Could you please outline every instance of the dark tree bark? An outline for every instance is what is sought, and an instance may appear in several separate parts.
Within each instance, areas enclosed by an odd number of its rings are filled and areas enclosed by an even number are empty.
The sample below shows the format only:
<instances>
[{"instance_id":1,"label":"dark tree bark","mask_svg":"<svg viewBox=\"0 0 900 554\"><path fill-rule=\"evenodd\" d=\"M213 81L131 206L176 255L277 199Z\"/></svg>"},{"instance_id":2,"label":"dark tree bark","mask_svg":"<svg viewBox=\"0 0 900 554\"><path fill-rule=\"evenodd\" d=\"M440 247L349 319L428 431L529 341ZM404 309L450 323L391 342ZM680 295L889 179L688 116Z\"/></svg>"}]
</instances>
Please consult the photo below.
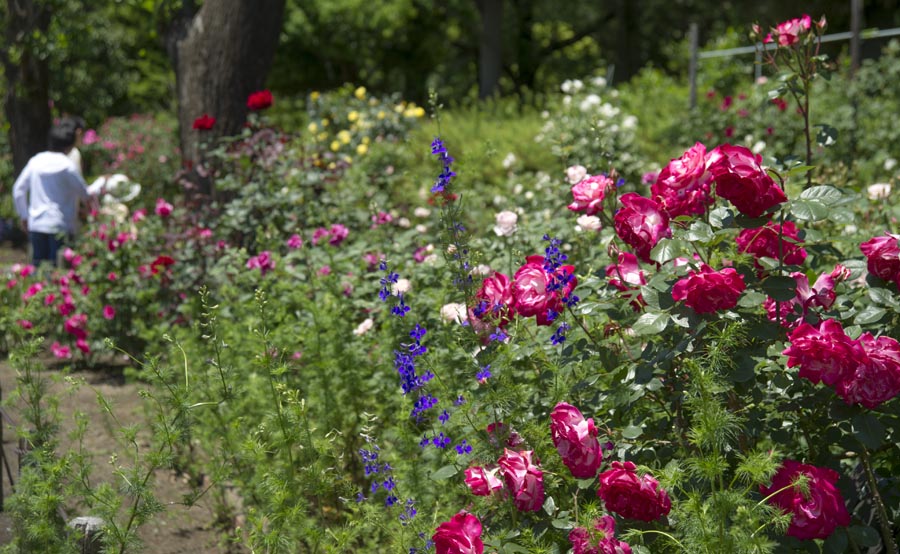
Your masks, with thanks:
<instances>
[{"instance_id":1,"label":"dark tree bark","mask_svg":"<svg viewBox=\"0 0 900 554\"><path fill-rule=\"evenodd\" d=\"M248 111L246 101L249 94L263 88L274 57L282 25L286 0L206 0L198 10L194 1L185 0L166 32L167 49L175 69L182 159L189 166L199 161L201 154L199 147L200 140L237 134L245 123ZM217 119L212 132L205 132L202 137L192 127L193 121L205 113Z\"/></svg>"},{"instance_id":2,"label":"dark tree bark","mask_svg":"<svg viewBox=\"0 0 900 554\"><path fill-rule=\"evenodd\" d=\"M478 70L479 98L483 99L491 96L498 92L500 79L503 68L503 58L502 54L503 46L502 34L503 18L503 0L475 0L481 17L481 26L479 36Z\"/></svg>"},{"instance_id":3,"label":"dark tree bark","mask_svg":"<svg viewBox=\"0 0 900 554\"><path fill-rule=\"evenodd\" d=\"M6 117L10 125L9 138L15 172L19 173L33 155L47 149L47 134L51 124L51 116L49 104L49 67L47 58L38 52L33 41L34 36L45 36L50 26L51 13L44 3L27 0L7 0L5 28L6 45L0 51L7 84L4 104Z\"/></svg>"}]
</instances>

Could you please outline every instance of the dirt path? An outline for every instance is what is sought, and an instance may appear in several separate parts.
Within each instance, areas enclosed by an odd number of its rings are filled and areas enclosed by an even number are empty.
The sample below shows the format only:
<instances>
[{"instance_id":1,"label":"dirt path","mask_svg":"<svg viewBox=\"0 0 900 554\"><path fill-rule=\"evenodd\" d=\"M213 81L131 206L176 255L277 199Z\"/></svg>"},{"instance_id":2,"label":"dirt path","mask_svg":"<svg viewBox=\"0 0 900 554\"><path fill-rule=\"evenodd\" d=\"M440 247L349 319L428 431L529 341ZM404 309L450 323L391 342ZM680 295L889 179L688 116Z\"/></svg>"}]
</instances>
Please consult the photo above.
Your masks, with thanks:
<instances>
[{"instance_id":1,"label":"dirt path","mask_svg":"<svg viewBox=\"0 0 900 554\"><path fill-rule=\"evenodd\" d=\"M109 457L120 448L110 431L112 426L103 424L103 416L96 399L96 391L109 400L123 425L141 422L144 414L142 400L138 395L141 385L125 383L123 378L115 373L79 371L71 374L75 379L82 379L87 383L72 392L64 381L53 383L50 391L60 395L60 412L62 416L62 436L66 436L74 426L72 415L76 410L86 413L90 419L91 425L84 439L87 450L93 454L95 482L112 479ZM166 508L165 512L157 516L142 528L140 534L146 545L146 552L157 554L180 554L225 553L226 549L216 531L210 528L212 517L211 510L201 501L199 505L189 509L178 503L189 490L183 479L168 471L157 471L155 493ZM3 449L11 464L13 475L17 473L15 431L4 423L3 436ZM0 364L0 385L6 397L15 387L15 373L5 359ZM0 545L6 544L11 540L10 519L6 513L0 513ZM10 495L10 487L4 471L3 490L5 495ZM7 412L17 421L21 418L13 406ZM50 369L45 373L49 376L59 371ZM72 513L72 517L79 515L91 515L84 513Z\"/></svg>"}]
</instances>

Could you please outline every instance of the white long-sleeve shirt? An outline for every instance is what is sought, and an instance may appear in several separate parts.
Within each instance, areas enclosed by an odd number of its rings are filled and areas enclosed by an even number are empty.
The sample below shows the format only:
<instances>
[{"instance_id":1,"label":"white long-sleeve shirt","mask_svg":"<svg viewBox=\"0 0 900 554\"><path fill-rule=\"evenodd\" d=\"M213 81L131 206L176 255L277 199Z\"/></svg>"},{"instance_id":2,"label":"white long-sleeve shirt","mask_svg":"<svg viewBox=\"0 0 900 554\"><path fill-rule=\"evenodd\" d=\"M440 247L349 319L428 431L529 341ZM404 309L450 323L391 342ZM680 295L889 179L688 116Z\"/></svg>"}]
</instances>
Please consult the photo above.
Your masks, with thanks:
<instances>
[{"instance_id":1,"label":"white long-sleeve shirt","mask_svg":"<svg viewBox=\"0 0 900 554\"><path fill-rule=\"evenodd\" d=\"M73 163L63 152L41 152L31 158L14 184L13 193L15 208L20 218L28 221L28 230L51 234L62 233L72 233L76 230L78 205L80 199L88 197L86 184Z\"/></svg>"}]
</instances>

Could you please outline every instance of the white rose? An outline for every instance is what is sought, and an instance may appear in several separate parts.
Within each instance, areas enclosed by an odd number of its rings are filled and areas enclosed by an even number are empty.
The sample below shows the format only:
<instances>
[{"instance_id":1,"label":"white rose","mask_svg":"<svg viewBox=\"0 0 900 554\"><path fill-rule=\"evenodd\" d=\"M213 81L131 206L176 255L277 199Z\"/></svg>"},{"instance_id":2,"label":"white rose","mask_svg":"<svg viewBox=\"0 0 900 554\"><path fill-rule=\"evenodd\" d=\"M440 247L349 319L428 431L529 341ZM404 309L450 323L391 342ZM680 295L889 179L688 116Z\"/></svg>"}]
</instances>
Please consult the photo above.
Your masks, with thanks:
<instances>
[{"instance_id":1,"label":"white rose","mask_svg":"<svg viewBox=\"0 0 900 554\"><path fill-rule=\"evenodd\" d=\"M467 310L465 305L460 303L448 303L441 308L441 316L442 320L448 323L453 322L460 324L466 320Z\"/></svg>"},{"instance_id":2,"label":"white rose","mask_svg":"<svg viewBox=\"0 0 900 554\"><path fill-rule=\"evenodd\" d=\"M516 232L518 215L512 211L505 210L498 213L495 215L496 223L494 230L495 234L499 236L511 236Z\"/></svg>"},{"instance_id":3,"label":"white rose","mask_svg":"<svg viewBox=\"0 0 900 554\"><path fill-rule=\"evenodd\" d=\"M895 167L897 166L897 160L893 158L887 158L884 163L884 168L886 171L890 171Z\"/></svg>"},{"instance_id":4,"label":"white rose","mask_svg":"<svg viewBox=\"0 0 900 554\"><path fill-rule=\"evenodd\" d=\"M392 284L392 295L404 294L408 292L411 288L411 284L409 280L404 278L400 278L397 282Z\"/></svg>"},{"instance_id":5,"label":"white rose","mask_svg":"<svg viewBox=\"0 0 900 554\"><path fill-rule=\"evenodd\" d=\"M414 216L420 218L424 218L429 217L429 216L431 212L428 208L422 207L417 207L414 211Z\"/></svg>"},{"instance_id":6,"label":"white rose","mask_svg":"<svg viewBox=\"0 0 900 554\"><path fill-rule=\"evenodd\" d=\"M372 328L374 323L372 318L367 318L357 326L357 328L353 331L353 335L360 336L367 332Z\"/></svg>"},{"instance_id":7,"label":"white rose","mask_svg":"<svg viewBox=\"0 0 900 554\"><path fill-rule=\"evenodd\" d=\"M598 216L586 215L581 215L577 220L578 227L584 231L599 231L601 228L601 221Z\"/></svg>"},{"instance_id":8,"label":"white rose","mask_svg":"<svg viewBox=\"0 0 900 554\"><path fill-rule=\"evenodd\" d=\"M587 172L586 168L580 165L574 165L567 168L566 171L567 180L570 184L574 185L578 183L582 180L587 176Z\"/></svg>"},{"instance_id":9,"label":"white rose","mask_svg":"<svg viewBox=\"0 0 900 554\"><path fill-rule=\"evenodd\" d=\"M874 201L888 198L891 192L891 185L888 183L878 183L867 186L867 190L869 199Z\"/></svg>"}]
</instances>

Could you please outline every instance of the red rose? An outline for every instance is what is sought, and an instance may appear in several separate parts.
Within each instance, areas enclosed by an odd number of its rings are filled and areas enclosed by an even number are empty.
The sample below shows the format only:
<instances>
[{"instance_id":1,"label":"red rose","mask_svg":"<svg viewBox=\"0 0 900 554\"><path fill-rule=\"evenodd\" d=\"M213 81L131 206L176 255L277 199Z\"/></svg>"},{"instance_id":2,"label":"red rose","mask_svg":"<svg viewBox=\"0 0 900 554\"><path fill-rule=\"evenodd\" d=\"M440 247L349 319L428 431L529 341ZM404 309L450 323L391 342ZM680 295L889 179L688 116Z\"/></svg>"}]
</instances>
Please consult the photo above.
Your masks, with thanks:
<instances>
[{"instance_id":1,"label":"red rose","mask_svg":"<svg viewBox=\"0 0 900 554\"><path fill-rule=\"evenodd\" d=\"M627 244L632 247L639 258L646 262L650 262L650 252L661 238L670 236L669 218L657 202L634 193L627 193L619 198L623 206L614 216L614 225L617 235Z\"/></svg>"},{"instance_id":2,"label":"red rose","mask_svg":"<svg viewBox=\"0 0 900 554\"><path fill-rule=\"evenodd\" d=\"M690 271L688 276L677 281L673 287L672 296L675 301L684 300L686 305L698 313L711 313L719 310L730 309L736 305L741 294L745 288L743 277L732 268L726 268L717 272L705 264L701 264L700 271Z\"/></svg>"},{"instance_id":3,"label":"red rose","mask_svg":"<svg viewBox=\"0 0 900 554\"><path fill-rule=\"evenodd\" d=\"M651 187L651 194L672 218L682 215L702 214L714 200L711 194L710 187L713 178L706 168L706 146L698 142L679 158L673 159L668 164L660 173L655 182Z\"/></svg>"},{"instance_id":4,"label":"red rose","mask_svg":"<svg viewBox=\"0 0 900 554\"><path fill-rule=\"evenodd\" d=\"M867 259L867 268L870 273L886 281L892 281L900 288L900 246L897 235L888 234L884 236L875 237L861 244L860 249Z\"/></svg>"},{"instance_id":5,"label":"red rose","mask_svg":"<svg viewBox=\"0 0 900 554\"><path fill-rule=\"evenodd\" d=\"M865 362L855 366L855 370L846 374L843 381L836 386L836 392L849 404L858 403L867 408L872 409L900 394L900 343L892 338L884 336L876 338L869 333L864 333L857 341L866 354Z\"/></svg>"},{"instance_id":6,"label":"red rose","mask_svg":"<svg viewBox=\"0 0 900 554\"><path fill-rule=\"evenodd\" d=\"M193 129L202 131L211 130L216 123L216 119L204 113L203 115L195 119L193 123Z\"/></svg>"},{"instance_id":7,"label":"red rose","mask_svg":"<svg viewBox=\"0 0 900 554\"><path fill-rule=\"evenodd\" d=\"M783 263L790 265L798 265L803 263L807 256L806 251L799 245L803 242L799 237L796 225L790 221L785 221L783 226L770 221L763 227L744 230L735 238L741 252L747 252L753 254L756 258L765 257L779 259L779 253L783 258ZM783 235L779 242L779 234Z\"/></svg>"},{"instance_id":8,"label":"red rose","mask_svg":"<svg viewBox=\"0 0 900 554\"><path fill-rule=\"evenodd\" d=\"M481 287L475 294L475 304L468 309L469 321L473 326L474 330L480 334L493 332L496 327L505 327L510 321L513 315L513 303L512 284L508 276L502 273L495 272L483 280Z\"/></svg>"},{"instance_id":9,"label":"red rose","mask_svg":"<svg viewBox=\"0 0 900 554\"><path fill-rule=\"evenodd\" d=\"M465 482L475 496L489 496L492 492L503 489L503 483L496 477L497 469L487 470L482 467L470 467L465 470Z\"/></svg>"},{"instance_id":10,"label":"red rose","mask_svg":"<svg viewBox=\"0 0 900 554\"><path fill-rule=\"evenodd\" d=\"M499 465L504 476L507 488L513 496L516 507L521 511L538 511L542 506L544 502L543 473L531 460L533 452L529 451L518 452L504 449L504 453L498 461Z\"/></svg>"},{"instance_id":11,"label":"red rose","mask_svg":"<svg viewBox=\"0 0 900 554\"><path fill-rule=\"evenodd\" d=\"M250 94L247 100L247 106L250 110L255 111L265 109L271 106L273 102L273 98L271 92L268 90L262 90Z\"/></svg>"},{"instance_id":12,"label":"red rose","mask_svg":"<svg viewBox=\"0 0 900 554\"><path fill-rule=\"evenodd\" d=\"M716 194L732 203L741 213L751 217L758 217L771 208L787 200L785 194L761 166L761 156L753 154L750 150L744 147L726 144L718 147L710 154L709 170L712 174L716 184Z\"/></svg>"},{"instance_id":13,"label":"red rose","mask_svg":"<svg viewBox=\"0 0 900 554\"><path fill-rule=\"evenodd\" d=\"M831 535L836 527L850 525L850 517L840 493L835 486L839 478L839 474L831 469L802 464L794 460L785 460L773 479L771 487L760 486L760 492L764 497L773 496L767 501L793 516L786 534L802 540L824 539ZM797 485L791 486L802 474L808 478L808 495Z\"/></svg>"},{"instance_id":14,"label":"red rose","mask_svg":"<svg viewBox=\"0 0 900 554\"><path fill-rule=\"evenodd\" d=\"M150 269L152 274L158 274L161 268L164 270L171 266L175 264L175 260L169 256L163 255L159 255L150 265Z\"/></svg>"},{"instance_id":15,"label":"red rose","mask_svg":"<svg viewBox=\"0 0 900 554\"><path fill-rule=\"evenodd\" d=\"M592 478L596 475L602 460L602 455L597 437L598 431L594 424L593 419L585 419L577 408L567 403L558 403L550 414L551 422L550 426L552 439L564 463L569 469L574 477L584 479Z\"/></svg>"},{"instance_id":16,"label":"red rose","mask_svg":"<svg viewBox=\"0 0 900 554\"><path fill-rule=\"evenodd\" d=\"M629 544L615 539L615 519L611 516L605 515L594 522L594 534L582 527L577 527L571 531L568 537L573 549L573 554L633 554Z\"/></svg>"},{"instance_id":17,"label":"red rose","mask_svg":"<svg viewBox=\"0 0 900 554\"><path fill-rule=\"evenodd\" d=\"M571 190L573 197L573 202L567 206L570 211L584 212L588 215L594 215L602 211L603 207L602 205L606 192L615 188L613 180L604 175L598 175L594 176L587 176L574 185Z\"/></svg>"},{"instance_id":18,"label":"red rose","mask_svg":"<svg viewBox=\"0 0 900 554\"><path fill-rule=\"evenodd\" d=\"M561 266L552 274L545 269L545 258L538 255L533 255L526 258L526 263L518 269L513 278L512 290L515 312L525 317L535 316L538 325L550 325L555 318L555 314L561 313L563 307L562 298L568 297L578 282L574 276L574 266L568 265Z\"/></svg>"},{"instance_id":19,"label":"red rose","mask_svg":"<svg viewBox=\"0 0 900 554\"><path fill-rule=\"evenodd\" d=\"M464 511L455 514L449 521L440 524L432 537L435 547L436 554L483 554L484 548L481 538L482 526L477 517Z\"/></svg>"},{"instance_id":20,"label":"red rose","mask_svg":"<svg viewBox=\"0 0 900 554\"><path fill-rule=\"evenodd\" d=\"M623 293L628 293L639 290L639 287L647 283L644 272L641 270L636 256L629 252L620 252L618 256L618 263L608 265L605 271L610 284ZM640 310L645 303L641 295L638 295L630 302L635 311Z\"/></svg>"},{"instance_id":21,"label":"red rose","mask_svg":"<svg viewBox=\"0 0 900 554\"><path fill-rule=\"evenodd\" d=\"M866 362L866 355L860 343L849 338L845 333L840 323L834 320L825 320L817 328L807 323L800 324L791 334L789 338L791 345L782 352L788 357L787 367L800 366L799 376L808 379L814 383L824 382L828 386L837 386L849 376L855 373L857 368Z\"/></svg>"},{"instance_id":22,"label":"red rose","mask_svg":"<svg viewBox=\"0 0 900 554\"><path fill-rule=\"evenodd\" d=\"M614 461L611 465L611 469L601 473L599 477L600 484L597 495L604 501L607 510L626 518L649 522L668 514L671 508L671 502L666 492L660 488L657 480L648 474L639 477L636 472L635 463Z\"/></svg>"}]
</instances>

